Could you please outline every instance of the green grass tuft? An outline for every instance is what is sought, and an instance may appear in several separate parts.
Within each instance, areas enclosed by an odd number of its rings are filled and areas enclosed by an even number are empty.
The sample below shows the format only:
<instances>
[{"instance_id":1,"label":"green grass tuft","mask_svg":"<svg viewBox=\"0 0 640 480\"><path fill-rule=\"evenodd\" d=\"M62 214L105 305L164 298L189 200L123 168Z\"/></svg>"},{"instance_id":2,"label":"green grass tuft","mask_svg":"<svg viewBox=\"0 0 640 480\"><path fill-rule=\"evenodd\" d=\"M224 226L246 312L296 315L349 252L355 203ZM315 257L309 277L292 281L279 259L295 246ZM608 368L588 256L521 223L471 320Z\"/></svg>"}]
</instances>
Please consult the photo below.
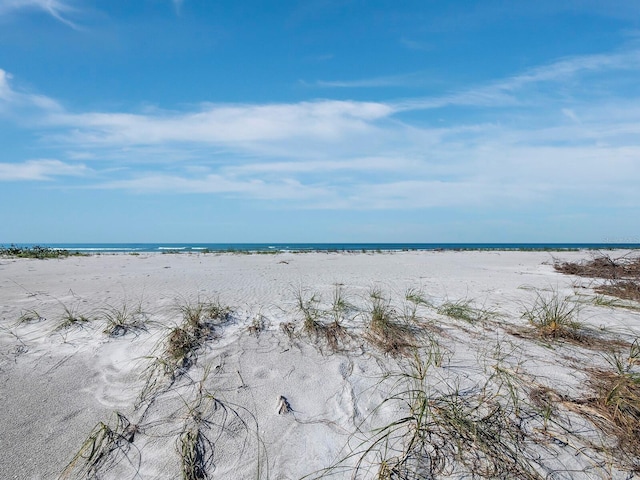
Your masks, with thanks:
<instances>
[{"instance_id":1,"label":"green grass tuft","mask_svg":"<svg viewBox=\"0 0 640 480\"><path fill-rule=\"evenodd\" d=\"M580 333L581 325L578 319L580 309L580 305L569 298L571 297L561 296L555 291L550 294L543 294L538 291L532 305L524 310L522 317L529 321L539 335L548 338L557 338L580 339Z\"/></svg>"}]
</instances>

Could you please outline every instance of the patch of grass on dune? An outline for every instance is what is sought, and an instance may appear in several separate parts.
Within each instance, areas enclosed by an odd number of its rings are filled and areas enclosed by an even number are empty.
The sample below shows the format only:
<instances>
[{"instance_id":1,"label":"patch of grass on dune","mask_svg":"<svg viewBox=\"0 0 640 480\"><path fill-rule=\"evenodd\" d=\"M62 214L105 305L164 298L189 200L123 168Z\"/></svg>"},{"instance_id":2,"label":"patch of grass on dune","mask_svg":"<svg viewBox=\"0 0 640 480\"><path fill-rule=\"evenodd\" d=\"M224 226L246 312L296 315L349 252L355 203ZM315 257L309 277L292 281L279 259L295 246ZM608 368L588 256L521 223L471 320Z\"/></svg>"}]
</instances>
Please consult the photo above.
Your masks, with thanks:
<instances>
[{"instance_id":1,"label":"patch of grass on dune","mask_svg":"<svg viewBox=\"0 0 640 480\"><path fill-rule=\"evenodd\" d=\"M35 309L28 309L23 311L22 311L17 321L17 324L22 324L40 322L46 319Z\"/></svg>"},{"instance_id":2,"label":"patch of grass on dune","mask_svg":"<svg viewBox=\"0 0 640 480\"><path fill-rule=\"evenodd\" d=\"M103 331L111 337L116 337L125 335L130 332L138 332L147 330L147 314L143 311L141 302L134 308L130 307L125 301L119 306L109 305L102 310L102 316L105 321L105 327Z\"/></svg>"},{"instance_id":3,"label":"patch of grass on dune","mask_svg":"<svg viewBox=\"0 0 640 480\"><path fill-rule=\"evenodd\" d=\"M484 309L474 307L472 300L461 299L456 301L446 301L437 308L437 313L457 320L461 320L471 324L481 323L489 319L493 313Z\"/></svg>"},{"instance_id":4,"label":"patch of grass on dune","mask_svg":"<svg viewBox=\"0 0 640 480\"><path fill-rule=\"evenodd\" d=\"M582 338L581 331L581 324L578 320L578 316L580 309L580 305L572 300L568 297L559 295L556 291L546 294L536 291L536 295L532 304L524 309L522 317L526 319L540 337L551 338L578 339Z\"/></svg>"},{"instance_id":5,"label":"patch of grass on dune","mask_svg":"<svg viewBox=\"0 0 640 480\"><path fill-rule=\"evenodd\" d=\"M307 335L312 337L314 341L326 344L333 353L344 349L350 337L344 324L345 317L353 308L344 295L341 285L335 285L330 308L321 309L321 297L316 293L311 293L301 288L295 293L296 312L303 317L302 331ZM291 339L292 334L291 327L295 328L294 324L286 324L281 327Z\"/></svg>"},{"instance_id":6,"label":"patch of grass on dune","mask_svg":"<svg viewBox=\"0 0 640 480\"><path fill-rule=\"evenodd\" d=\"M414 325L406 321L405 316L393 307L389 298L385 297L381 290L374 288L370 293L370 299L369 320L366 326L365 338L371 343L384 352L394 355L401 355L406 354L417 346L417 331Z\"/></svg>"},{"instance_id":7,"label":"patch of grass on dune","mask_svg":"<svg viewBox=\"0 0 640 480\"><path fill-rule=\"evenodd\" d=\"M373 478L392 480L442 478L512 478L538 480L545 478L537 472L537 458L525 449L524 434L517 420L517 407L511 395L502 391L504 379L491 376L486 382L471 388L461 388L454 379L445 383L433 384L431 354L418 353L417 348L406 369L392 376L395 380L395 388L372 413L371 418L382 410L397 410L400 414L399 418L373 430L360 444L348 446L352 452L336 464L312 478L321 478L333 475L350 474L352 478Z\"/></svg>"},{"instance_id":8,"label":"patch of grass on dune","mask_svg":"<svg viewBox=\"0 0 640 480\"><path fill-rule=\"evenodd\" d=\"M134 442L138 427L134 425L121 413L116 412L114 421L108 424L101 422L97 424L79 450L61 474L60 479L77 478L102 478L102 474L110 470L124 460L129 460L135 476L139 468L139 454L134 459L129 454Z\"/></svg>"},{"instance_id":9,"label":"patch of grass on dune","mask_svg":"<svg viewBox=\"0 0 640 480\"><path fill-rule=\"evenodd\" d=\"M631 467L634 472L640 473L640 371L635 366L640 365L640 340L636 338L625 357L618 353L609 355L608 360L613 369L608 370L594 369L590 371L589 385L597 395L586 400L587 404L596 410L597 414L593 419L606 432L615 436L617 442L615 454Z\"/></svg>"},{"instance_id":10,"label":"patch of grass on dune","mask_svg":"<svg viewBox=\"0 0 640 480\"><path fill-rule=\"evenodd\" d=\"M60 303L63 309L63 313L59 322L55 330L63 330L77 326L82 326L90 322L91 316L87 313L82 313L79 308L79 304L77 303L69 306L61 302Z\"/></svg>"},{"instance_id":11,"label":"patch of grass on dune","mask_svg":"<svg viewBox=\"0 0 640 480\"><path fill-rule=\"evenodd\" d=\"M147 402L152 403L159 393L169 388L176 379L188 371L197 360L198 352L207 342L218 337L217 328L232 320L232 310L219 302L215 302L198 299L194 302L183 299L177 309L182 317L182 322L171 329L156 350L156 357L143 374L146 378L145 383L134 408L138 408Z\"/></svg>"}]
</instances>

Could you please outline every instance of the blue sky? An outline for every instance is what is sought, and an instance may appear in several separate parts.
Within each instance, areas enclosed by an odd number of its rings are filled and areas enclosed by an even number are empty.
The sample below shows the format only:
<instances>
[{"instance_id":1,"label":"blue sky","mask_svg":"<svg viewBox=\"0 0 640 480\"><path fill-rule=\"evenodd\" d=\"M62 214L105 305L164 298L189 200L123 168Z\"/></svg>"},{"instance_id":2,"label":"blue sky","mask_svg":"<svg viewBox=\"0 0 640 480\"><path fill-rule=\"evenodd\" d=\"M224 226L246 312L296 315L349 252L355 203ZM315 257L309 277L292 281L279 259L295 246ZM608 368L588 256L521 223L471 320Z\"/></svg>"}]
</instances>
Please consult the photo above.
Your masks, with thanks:
<instances>
[{"instance_id":1,"label":"blue sky","mask_svg":"<svg viewBox=\"0 0 640 480\"><path fill-rule=\"evenodd\" d=\"M612 0L514 1L252 0L0 0L0 242L607 242L640 242L640 2Z\"/></svg>"}]
</instances>

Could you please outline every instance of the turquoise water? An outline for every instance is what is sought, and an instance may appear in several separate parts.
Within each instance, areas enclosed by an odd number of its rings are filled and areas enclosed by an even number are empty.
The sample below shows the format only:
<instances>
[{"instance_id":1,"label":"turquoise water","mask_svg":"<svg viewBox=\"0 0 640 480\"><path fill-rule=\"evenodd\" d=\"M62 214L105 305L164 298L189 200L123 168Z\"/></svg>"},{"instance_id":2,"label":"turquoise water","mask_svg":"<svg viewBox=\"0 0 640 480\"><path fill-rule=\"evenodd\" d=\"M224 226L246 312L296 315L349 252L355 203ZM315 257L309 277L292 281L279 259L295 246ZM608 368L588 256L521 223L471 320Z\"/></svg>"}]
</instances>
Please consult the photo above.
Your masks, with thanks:
<instances>
[{"instance_id":1,"label":"turquoise water","mask_svg":"<svg viewBox=\"0 0 640 480\"><path fill-rule=\"evenodd\" d=\"M237 252L321 251L395 251L418 250L562 250L589 249L640 249L640 244L636 243L484 243L245 243L99 243L55 243L51 244L38 244L45 247L58 248L87 253L131 253L136 252L185 253L222 252L232 251ZM29 247L36 244L18 244L18 246Z\"/></svg>"}]
</instances>

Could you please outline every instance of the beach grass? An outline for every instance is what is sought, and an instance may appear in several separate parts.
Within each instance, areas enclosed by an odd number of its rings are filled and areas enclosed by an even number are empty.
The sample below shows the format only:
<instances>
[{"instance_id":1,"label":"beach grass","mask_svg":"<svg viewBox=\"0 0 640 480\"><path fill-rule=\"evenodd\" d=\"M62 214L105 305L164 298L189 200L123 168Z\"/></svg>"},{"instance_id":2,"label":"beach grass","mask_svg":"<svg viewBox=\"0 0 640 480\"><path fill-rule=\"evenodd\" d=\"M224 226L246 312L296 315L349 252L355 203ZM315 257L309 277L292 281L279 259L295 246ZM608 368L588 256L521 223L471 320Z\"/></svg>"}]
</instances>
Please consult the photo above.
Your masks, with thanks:
<instances>
[{"instance_id":1,"label":"beach grass","mask_svg":"<svg viewBox=\"0 0 640 480\"><path fill-rule=\"evenodd\" d=\"M102 473L109 470L125 457L129 458L128 454L135 439L138 427L134 425L121 413L117 412L114 415L114 421L109 424L101 422L96 425L80 449L66 467L59 478L63 479L76 478L100 478ZM139 465L133 465L136 472Z\"/></svg>"},{"instance_id":2,"label":"beach grass","mask_svg":"<svg viewBox=\"0 0 640 480\"><path fill-rule=\"evenodd\" d=\"M370 291L369 298L370 300L369 319L366 329L365 338L374 345L385 353L396 355L407 355L416 345L416 330L415 326L406 321L402 314L398 313L397 309L392 306L391 301L380 289L375 288Z\"/></svg>"},{"instance_id":3,"label":"beach grass","mask_svg":"<svg viewBox=\"0 0 640 480\"><path fill-rule=\"evenodd\" d=\"M131 307L124 300L120 306L116 306L110 305L102 309L102 317L105 322L104 333L112 337L117 337L125 335L130 332L138 332L147 330L147 323L148 319L147 315L143 310L141 301L136 307Z\"/></svg>"},{"instance_id":4,"label":"beach grass","mask_svg":"<svg viewBox=\"0 0 640 480\"><path fill-rule=\"evenodd\" d=\"M314 342L319 342L329 347L330 351L335 352L342 350L346 347L346 343L350 337L343 323L345 315L354 308L347 300L340 285L335 284L331 304L328 308L321 308L322 298L317 292L312 292L301 287L295 292L296 312L303 318L302 332L312 338ZM291 338L295 329L295 324L280 324L285 333Z\"/></svg>"},{"instance_id":5,"label":"beach grass","mask_svg":"<svg viewBox=\"0 0 640 480\"><path fill-rule=\"evenodd\" d=\"M580 331L582 324L578 321L578 317L580 310L580 304L574 301L569 297L560 295L556 290L549 293L543 293L536 291L535 297L531 305L525 306L522 315L534 329L539 336L546 338L580 339L581 335Z\"/></svg>"},{"instance_id":6,"label":"beach grass","mask_svg":"<svg viewBox=\"0 0 640 480\"><path fill-rule=\"evenodd\" d=\"M63 309L63 313L55 330L63 330L77 326L82 326L89 323L92 317L86 313L81 313L79 307L79 303L69 305L59 302Z\"/></svg>"}]
</instances>

